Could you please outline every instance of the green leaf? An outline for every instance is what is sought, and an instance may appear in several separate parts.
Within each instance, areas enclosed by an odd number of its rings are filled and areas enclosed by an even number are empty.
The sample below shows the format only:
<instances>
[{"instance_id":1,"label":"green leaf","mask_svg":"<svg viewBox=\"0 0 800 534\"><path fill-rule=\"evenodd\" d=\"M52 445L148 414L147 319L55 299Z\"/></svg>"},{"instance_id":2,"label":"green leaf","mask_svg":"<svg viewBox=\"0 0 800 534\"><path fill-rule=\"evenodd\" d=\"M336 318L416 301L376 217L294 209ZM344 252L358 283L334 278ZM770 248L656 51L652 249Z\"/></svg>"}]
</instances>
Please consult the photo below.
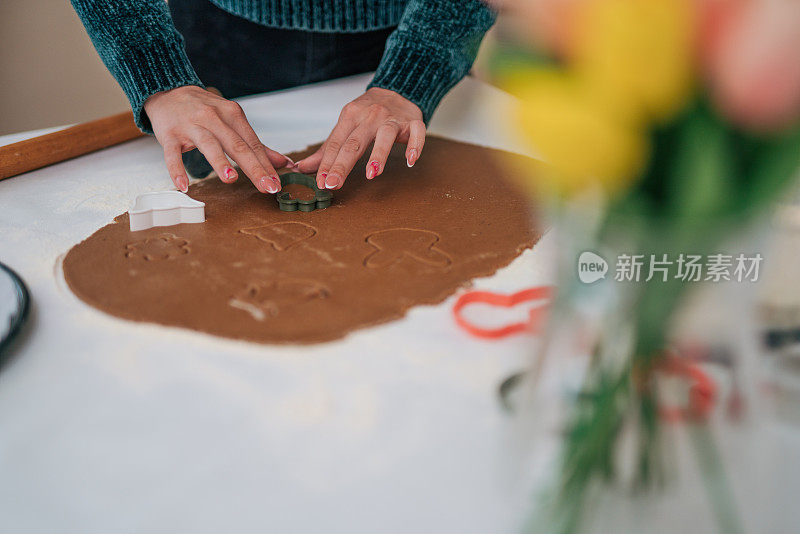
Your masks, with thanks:
<instances>
[{"instance_id":1,"label":"green leaf","mask_svg":"<svg viewBox=\"0 0 800 534\"><path fill-rule=\"evenodd\" d=\"M668 176L671 187L670 209L677 220L697 222L719 217L732 203L732 198L735 193L731 188L736 171L727 128L712 115L705 106L700 106L687 117L680 132L674 155L675 160Z\"/></svg>"},{"instance_id":2,"label":"green leaf","mask_svg":"<svg viewBox=\"0 0 800 534\"><path fill-rule=\"evenodd\" d=\"M742 198L742 208L751 214L759 213L763 208L776 200L788 184L797 178L800 170L800 126L793 131L768 141L765 147L761 149L750 174L750 187L745 198Z\"/></svg>"}]
</instances>

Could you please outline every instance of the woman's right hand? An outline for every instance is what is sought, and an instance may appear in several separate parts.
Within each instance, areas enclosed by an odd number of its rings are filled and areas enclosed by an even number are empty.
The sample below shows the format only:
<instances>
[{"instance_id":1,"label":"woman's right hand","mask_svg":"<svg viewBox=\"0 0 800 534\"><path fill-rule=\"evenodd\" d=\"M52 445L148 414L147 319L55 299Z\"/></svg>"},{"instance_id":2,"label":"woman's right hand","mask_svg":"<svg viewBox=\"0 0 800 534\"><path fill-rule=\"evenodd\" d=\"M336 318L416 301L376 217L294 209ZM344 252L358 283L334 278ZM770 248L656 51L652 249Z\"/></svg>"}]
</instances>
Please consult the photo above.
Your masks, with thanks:
<instances>
[{"instance_id":1,"label":"woman's right hand","mask_svg":"<svg viewBox=\"0 0 800 534\"><path fill-rule=\"evenodd\" d=\"M155 94L145 100L144 109L151 122L155 136L164 149L164 156L168 171L175 186L185 193L188 189L188 177L182 161L182 153L197 148L205 157L223 182L234 183L239 175L231 166L226 153L250 179L261 193L277 193L280 189L280 181L275 169L294 164L291 159L263 145L248 122L240 105L197 86L184 86Z\"/></svg>"}]
</instances>

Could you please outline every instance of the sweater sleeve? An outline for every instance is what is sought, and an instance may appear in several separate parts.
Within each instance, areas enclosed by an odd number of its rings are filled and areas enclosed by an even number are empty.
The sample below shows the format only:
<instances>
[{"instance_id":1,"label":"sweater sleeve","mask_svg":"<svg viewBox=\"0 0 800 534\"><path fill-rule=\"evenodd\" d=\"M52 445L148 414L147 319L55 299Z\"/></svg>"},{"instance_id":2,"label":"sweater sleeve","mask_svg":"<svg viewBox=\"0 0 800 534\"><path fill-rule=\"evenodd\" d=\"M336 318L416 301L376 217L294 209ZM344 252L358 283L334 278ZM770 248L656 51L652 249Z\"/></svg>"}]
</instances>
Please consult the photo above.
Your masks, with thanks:
<instances>
[{"instance_id":1,"label":"sweater sleeve","mask_svg":"<svg viewBox=\"0 0 800 534\"><path fill-rule=\"evenodd\" d=\"M445 94L469 72L485 32L493 25L497 15L480 0L410 0L396 30L390 35L381 61L374 77L368 87L378 87L395 91L420 107L426 124Z\"/></svg>"},{"instance_id":2,"label":"sweater sleeve","mask_svg":"<svg viewBox=\"0 0 800 534\"><path fill-rule=\"evenodd\" d=\"M185 53L183 38L174 26L165 0L72 0L73 6L85 27L102 60L129 99L137 126L146 133L152 133L151 124L143 110L144 101L155 93L187 85L204 86L193 69Z\"/></svg>"}]
</instances>

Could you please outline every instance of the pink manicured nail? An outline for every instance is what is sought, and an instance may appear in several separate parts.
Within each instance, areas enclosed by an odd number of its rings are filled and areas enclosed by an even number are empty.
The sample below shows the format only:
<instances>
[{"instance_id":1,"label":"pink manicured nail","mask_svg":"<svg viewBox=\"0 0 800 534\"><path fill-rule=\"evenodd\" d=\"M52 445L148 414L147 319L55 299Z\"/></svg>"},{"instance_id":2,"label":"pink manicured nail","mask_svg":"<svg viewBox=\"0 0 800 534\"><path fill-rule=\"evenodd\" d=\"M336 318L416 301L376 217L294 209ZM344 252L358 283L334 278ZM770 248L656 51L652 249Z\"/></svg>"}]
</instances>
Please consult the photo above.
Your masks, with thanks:
<instances>
[{"instance_id":1,"label":"pink manicured nail","mask_svg":"<svg viewBox=\"0 0 800 534\"><path fill-rule=\"evenodd\" d=\"M267 193L277 193L279 188L278 187L275 183L274 181L265 179L262 184Z\"/></svg>"},{"instance_id":2,"label":"pink manicured nail","mask_svg":"<svg viewBox=\"0 0 800 534\"><path fill-rule=\"evenodd\" d=\"M224 176L223 181L230 183L234 181L238 178L238 174L230 167L225 167L224 172L223 170Z\"/></svg>"},{"instance_id":3,"label":"pink manicured nail","mask_svg":"<svg viewBox=\"0 0 800 534\"><path fill-rule=\"evenodd\" d=\"M291 167L295 167L297 164L289 157L284 155L288 163L287 166Z\"/></svg>"},{"instance_id":4,"label":"pink manicured nail","mask_svg":"<svg viewBox=\"0 0 800 534\"><path fill-rule=\"evenodd\" d=\"M188 178L182 175L181 175L176 178L176 184L179 190L183 192L183 193L187 193L189 184L188 183Z\"/></svg>"},{"instance_id":5,"label":"pink manicured nail","mask_svg":"<svg viewBox=\"0 0 800 534\"><path fill-rule=\"evenodd\" d=\"M338 179L334 176L328 176L326 175L325 181L325 185L327 189L332 189L336 188L339 184L339 183Z\"/></svg>"},{"instance_id":6,"label":"pink manicured nail","mask_svg":"<svg viewBox=\"0 0 800 534\"><path fill-rule=\"evenodd\" d=\"M268 177L264 177L259 180L257 188L258 188L260 192L264 193L273 192L269 189L274 187L274 185Z\"/></svg>"},{"instance_id":7,"label":"pink manicured nail","mask_svg":"<svg viewBox=\"0 0 800 534\"><path fill-rule=\"evenodd\" d=\"M274 192L276 193L280 191L281 190L281 186L280 177L276 176L271 177L276 189Z\"/></svg>"},{"instance_id":8,"label":"pink manicured nail","mask_svg":"<svg viewBox=\"0 0 800 534\"><path fill-rule=\"evenodd\" d=\"M366 175L366 179L371 180L379 174L380 167L378 161L371 161L367 170Z\"/></svg>"},{"instance_id":9,"label":"pink manicured nail","mask_svg":"<svg viewBox=\"0 0 800 534\"><path fill-rule=\"evenodd\" d=\"M410 169L415 164L418 157L417 150L415 149L410 149L407 154L407 165Z\"/></svg>"}]
</instances>

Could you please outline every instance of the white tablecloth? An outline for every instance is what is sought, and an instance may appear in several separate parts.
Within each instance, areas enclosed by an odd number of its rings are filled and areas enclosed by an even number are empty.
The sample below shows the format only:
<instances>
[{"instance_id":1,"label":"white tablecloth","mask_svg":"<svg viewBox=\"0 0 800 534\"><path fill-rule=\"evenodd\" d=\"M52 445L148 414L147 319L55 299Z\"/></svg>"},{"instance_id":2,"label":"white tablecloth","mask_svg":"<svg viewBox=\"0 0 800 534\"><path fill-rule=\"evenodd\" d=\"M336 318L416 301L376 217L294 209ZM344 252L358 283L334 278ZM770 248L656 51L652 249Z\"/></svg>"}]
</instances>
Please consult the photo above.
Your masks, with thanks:
<instances>
[{"instance_id":1,"label":"white tablecloth","mask_svg":"<svg viewBox=\"0 0 800 534\"><path fill-rule=\"evenodd\" d=\"M0 523L4 532L348 532L509 532L517 529L529 497L508 458L507 422L494 394L500 380L523 365L531 340L523 336L496 342L476 341L457 329L450 316L452 298L440 305L415 308L402 320L352 334L343 341L310 347L273 347L226 340L186 330L133 323L110 317L80 302L66 287L58 265L68 249L127 209L138 193L172 188L157 141L145 138L0 182L0 259L18 272L30 286L34 306L27 332L13 360L0 373ZM325 138L344 104L362 92L370 76L356 77L240 100L262 141L280 151L291 151ZM446 98L431 124L430 133L516 151L495 112L508 95L468 78ZM476 287L511 291L550 280L551 243L546 239L491 278L476 280ZM0 138L2 145L25 135Z\"/></svg>"}]
</instances>

